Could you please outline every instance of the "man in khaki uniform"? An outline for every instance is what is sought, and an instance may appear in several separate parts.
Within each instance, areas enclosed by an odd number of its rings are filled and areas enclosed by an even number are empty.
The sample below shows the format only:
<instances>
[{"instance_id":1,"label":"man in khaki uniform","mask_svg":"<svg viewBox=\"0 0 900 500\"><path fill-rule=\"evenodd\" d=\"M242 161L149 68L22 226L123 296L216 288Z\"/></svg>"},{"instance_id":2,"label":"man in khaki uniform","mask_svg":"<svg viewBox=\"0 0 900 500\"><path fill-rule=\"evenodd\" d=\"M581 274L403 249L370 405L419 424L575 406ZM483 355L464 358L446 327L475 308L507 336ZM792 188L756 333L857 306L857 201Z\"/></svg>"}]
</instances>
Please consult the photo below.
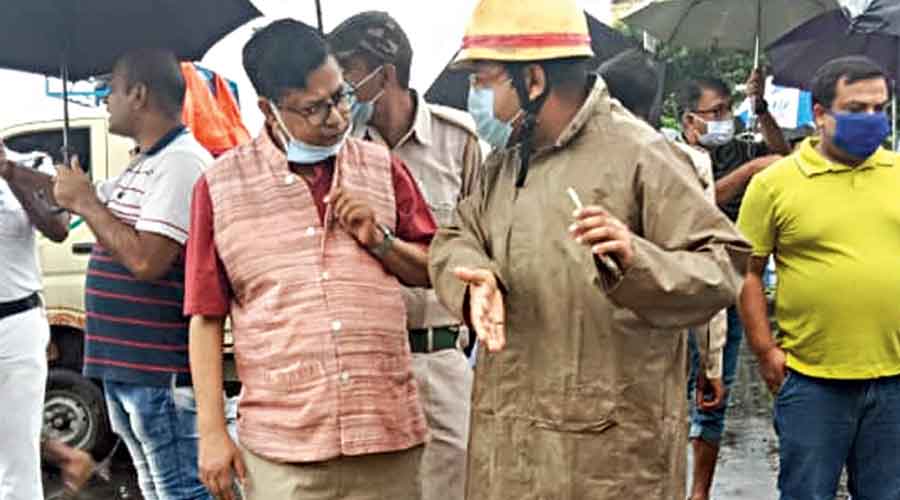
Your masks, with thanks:
<instances>
[{"instance_id":1,"label":"man in khaki uniform","mask_svg":"<svg viewBox=\"0 0 900 500\"><path fill-rule=\"evenodd\" d=\"M458 207L453 225L438 231L430 252L430 270L437 293L450 310L469 321L488 350L476 366L467 486L468 499L618 500L623 498L684 499L686 455L686 328L706 321L735 299L749 248L727 219L705 199L688 166L672 167L687 160L658 133L610 98L604 83L586 73L585 61L592 53L584 14L573 0L520 0L514 7L502 0L482 0L477 6L456 61L474 73L468 103L482 137L496 147L484 166L484 182ZM571 187L585 207L575 211L567 190Z\"/></svg>"},{"instance_id":2,"label":"man in khaki uniform","mask_svg":"<svg viewBox=\"0 0 900 500\"><path fill-rule=\"evenodd\" d=\"M405 162L440 225L450 225L457 202L471 192L481 161L481 152L473 121L467 113L446 107L427 103L409 84L412 50L407 37L398 23L386 13L371 11L358 14L341 23L327 38L344 70L345 79L356 87L357 99L352 111L353 135L383 144ZM421 483L424 500L462 500L464 492L472 371L461 349L468 341L468 332L451 313L439 303L433 290L424 288L404 288L404 294L414 371L430 431L430 440L425 449L421 470Z\"/></svg>"}]
</instances>

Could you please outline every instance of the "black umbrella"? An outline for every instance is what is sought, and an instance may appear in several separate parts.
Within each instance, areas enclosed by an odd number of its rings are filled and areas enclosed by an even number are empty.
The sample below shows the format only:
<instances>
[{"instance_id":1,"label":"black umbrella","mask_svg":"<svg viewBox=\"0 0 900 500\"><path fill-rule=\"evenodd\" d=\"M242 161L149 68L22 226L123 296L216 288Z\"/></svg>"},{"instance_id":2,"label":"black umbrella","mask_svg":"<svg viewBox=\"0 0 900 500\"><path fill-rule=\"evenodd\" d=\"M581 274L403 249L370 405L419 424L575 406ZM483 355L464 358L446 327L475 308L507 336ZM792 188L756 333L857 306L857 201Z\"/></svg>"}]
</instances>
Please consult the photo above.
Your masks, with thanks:
<instances>
[{"instance_id":1,"label":"black umbrella","mask_svg":"<svg viewBox=\"0 0 900 500\"><path fill-rule=\"evenodd\" d=\"M893 35L900 36L900 3L895 0L872 0L863 13L853 19L853 29L858 32L871 33L875 32Z\"/></svg>"},{"instance_id":2,"label":"black umbrella","mask_svg":"<svg viewBox=\"0 0 900 500\"><path fill-rule=\"evenodd\" d=\"M67 83L110 72L116 59L126 51L142 48L164 48L172 50L182 60L198 60L216 42L233 29L262 14L247 0L0 0L0 67L62 77L65 121L64 144L68 142L68 106Z\"/></svg>"},{"instance_id":3,"label":"black umbrella","mask_svg":"<svg viewBox=\"0 0 900 500\"><path fill-rule=\"evenodd\" d=\"M836 58L852 55L864 55L880 64L893 80L897 80L900 75L898 60L900 56L900 37L880 32L863 32L856 28L854 21L841 11L833 11L817 17L798 27L771 45L766 50L772 69L772 73L776 84L803 88L807 88L817 70L826 63Z\"/></svg>"},{"instance_id":4,"label":"black umbrella","mask_svg":"<svg viewBox=\"0 0 900 500\"><path fill-rule=\"evenodd\" d=\"M825 63L842 56L859 55L868 57L880 65L893 82L894 88L900 90L900 6L893 1L875 0L864 13L852 20L846 12L834 11L821 15L796 28L767 48L767 54L772 66L775 84L807 88L816 72ZM892 101L893 113L896 117L896 96ZM893 143L897 146L896 128Z\"/></svg>"},{"instance_id":5,"label":"black umbrella","mask_svg":"<svg viewBox=\"0 0 900 500\"><path fill-rule=\"evenodd\" d=\"M467 72L450 69L449 65L437 78L425 94L426 100L433 103L441 104L463 110L467 110L467 103L469 84ZM595 69L603 62L626 50L637 46L636 42L628 38L618 31L608 26L586 13L591 39L591 43L595 56L591 64Z\"/></svg>"}]
</instances>

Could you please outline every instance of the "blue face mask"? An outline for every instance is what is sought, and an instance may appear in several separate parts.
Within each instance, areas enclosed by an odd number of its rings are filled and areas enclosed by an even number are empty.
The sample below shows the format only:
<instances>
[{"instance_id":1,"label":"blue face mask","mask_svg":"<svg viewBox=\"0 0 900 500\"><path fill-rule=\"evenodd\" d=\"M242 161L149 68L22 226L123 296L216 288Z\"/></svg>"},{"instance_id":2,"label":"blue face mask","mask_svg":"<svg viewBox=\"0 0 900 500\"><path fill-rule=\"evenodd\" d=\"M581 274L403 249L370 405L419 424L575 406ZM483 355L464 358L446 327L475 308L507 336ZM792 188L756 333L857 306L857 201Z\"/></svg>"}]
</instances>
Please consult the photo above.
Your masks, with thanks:
<instances>
[{"instance_id":1,"label":"blue face mask","mask_svg":"<svg viewBox=\"0 0 900 500\"><path fill-rule=\"evenodd\" d=\"M378 94L368 101L361 101L354 99L351 105L351 129L355 132L367 126L373 117L375 110L374 106L377 101L384 93L384 88ZM381 71L384 66L381 66L375 70L358 82L354 87L359 88L371 79Z\"/></svg>"},{"instance_id":2,"label":"blue face mask","mask_svg":"<svg viewBox=\"0 0 900 500\"><path fill-rule=\"evenodd\" d=\"M471 84L468 96L468 111L475 121L478 136L485 141L494 149L502 149L506 147L513 130L512 122L517 118L518 114L509 122L504 122L494 117L494 93L492 88L488 87L482 88Z\"/></svg>"},{"instance_id":3,"label":"blue face mask","mask_svg":"<svg viewBox=\"0 0 900 500\"><path fill-rule=\"evenodd\" d=\"M836 119L836 128L832 141L835 146L854 158L865 159L875 153L889 135L891 128L887 115L883 112L869 113L840 113L828 112Z\"/></svg>"},{"instance_id":4,"label":"blue face mask","mask_svg":"<svg viewBox=\"0 0 900 500\"><path fill-rule=\"evenodd\" d=\"M307 164L313 164L320 163L329 158L337 155L350 132L349 126L343 137L335 144L328 146L320 146L307 144L294 138L285 125L277 106L271 100L269 102L274 116L279 126L283 141L288 162L292 163Z\"/></svg>"}]
</instances>

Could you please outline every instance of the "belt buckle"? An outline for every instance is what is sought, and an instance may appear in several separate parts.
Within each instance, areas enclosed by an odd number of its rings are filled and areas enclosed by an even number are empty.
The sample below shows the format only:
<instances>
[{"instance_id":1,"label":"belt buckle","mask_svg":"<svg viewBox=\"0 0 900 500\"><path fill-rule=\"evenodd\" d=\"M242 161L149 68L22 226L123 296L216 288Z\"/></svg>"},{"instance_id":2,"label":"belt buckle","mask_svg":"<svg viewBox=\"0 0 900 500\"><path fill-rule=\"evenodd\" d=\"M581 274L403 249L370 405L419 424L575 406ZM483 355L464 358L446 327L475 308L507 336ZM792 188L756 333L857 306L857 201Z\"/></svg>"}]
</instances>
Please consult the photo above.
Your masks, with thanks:
<instances>
[{"instance_id":1,"label":"belt buckle","mask_svg":"<svg viewBox=\"0 0 900 500\"><path fill-rule=\"evenodd\" d=\"M426 349L426 353L430 353L434 352L434 328L429 326L426 330L427 332L426 336L427 340Z\"/></svg>"}]
</instances>

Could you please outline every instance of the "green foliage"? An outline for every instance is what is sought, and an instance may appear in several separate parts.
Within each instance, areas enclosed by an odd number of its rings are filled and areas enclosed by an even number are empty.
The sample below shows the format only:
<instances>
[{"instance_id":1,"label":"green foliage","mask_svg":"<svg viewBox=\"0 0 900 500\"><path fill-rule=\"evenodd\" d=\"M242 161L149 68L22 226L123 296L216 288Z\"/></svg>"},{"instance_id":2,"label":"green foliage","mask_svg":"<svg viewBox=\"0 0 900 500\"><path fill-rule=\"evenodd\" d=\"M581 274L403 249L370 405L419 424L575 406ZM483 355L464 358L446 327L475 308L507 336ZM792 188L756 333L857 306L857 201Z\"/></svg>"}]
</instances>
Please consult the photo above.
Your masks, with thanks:
<instances>
[{"instance_id":1,"label":"green foliage","mask_svg":"<svg viewBox=\"0 0 900 500\"><path fill-rule=\"evenodd\" d=\"M667 63L665 86L666 99L664 105L664 116L673 120L678 121L674 95L682 82L688 79L704 76L720 78L733 89L738 85L745 83L753 68L753 59L752 54L730 50L713 49L705 50L693 50L677 47L660 47L657 53L657 58Z\"/></svg>"},{"instance_id":2,"label":"green foliage","mask_svg":"<svg viewBox=\"0 0 900 500\"><path fill-rule=\"evenodd\" d=\"M664 104L662 122L664 127L679 128L680 119L677 115L677 110L674 97L681 83L687 79L699 77L717 77L726 82L731 89L746 82L753 67L753 54L739 51L716 49L697 50L674 46L670 46L660 43L657 47L655 58L666 63L665 93L666 97ZM642 40L640 32L620 23L615 27L640 45ZM761 53L761 65L765 65L764 55Z\"/></svg>"}]
</instances>

